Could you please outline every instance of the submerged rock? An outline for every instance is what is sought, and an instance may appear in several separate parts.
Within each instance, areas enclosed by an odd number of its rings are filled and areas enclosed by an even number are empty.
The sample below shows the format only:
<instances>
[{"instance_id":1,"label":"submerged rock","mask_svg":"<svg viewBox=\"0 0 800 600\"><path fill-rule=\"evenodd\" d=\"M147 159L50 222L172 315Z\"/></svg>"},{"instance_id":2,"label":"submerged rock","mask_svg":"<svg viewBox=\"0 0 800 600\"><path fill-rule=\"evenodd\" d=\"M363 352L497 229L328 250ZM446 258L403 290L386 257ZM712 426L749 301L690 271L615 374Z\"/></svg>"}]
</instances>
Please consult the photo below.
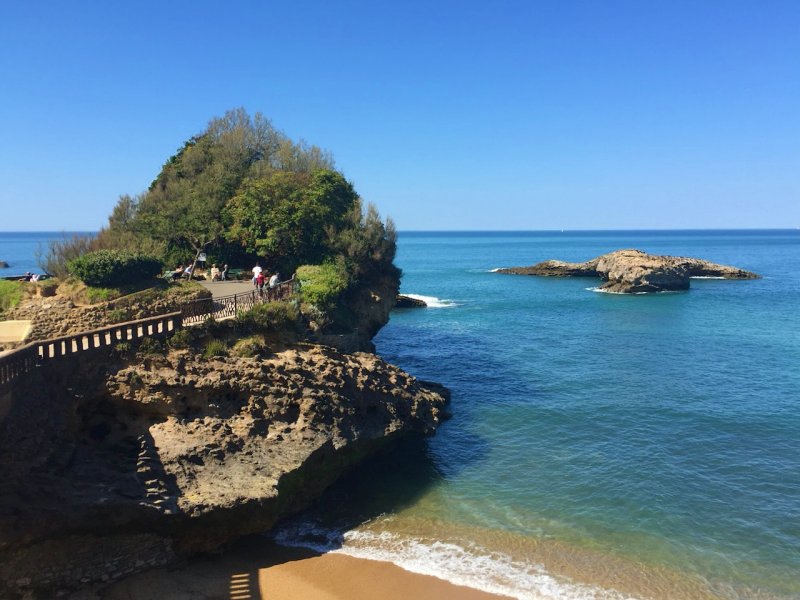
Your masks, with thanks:
<instances>
[{"instance_id":1,"label":"submerged rock","mask_svg":"<svg viewBox=\"0 0 800 600\"><path fill-rule=\"evenodd\" d=\"M0 260L0 269L10 268L9 267L11 266L6 261Z\"/></svg>"},{"instance_id":2,"label":"submerged rock","mask_svg":"<svg viewBox=\"0 0 800 600\"><path fill-rule=\"evenodd\" d=\"M545 276L568 276L599 277L605 281L599 288L608 291L622 293L640 293L664 291L676 291L689 289L690 277L718 277L728 279L758 279L759 275L736 267L721 265L697 258L651 255L632 248L609 253L583 263L572 263L555 260L544 261L528 267L519 267L496 270L500 273Z\"/></svg>"}]
</instances>

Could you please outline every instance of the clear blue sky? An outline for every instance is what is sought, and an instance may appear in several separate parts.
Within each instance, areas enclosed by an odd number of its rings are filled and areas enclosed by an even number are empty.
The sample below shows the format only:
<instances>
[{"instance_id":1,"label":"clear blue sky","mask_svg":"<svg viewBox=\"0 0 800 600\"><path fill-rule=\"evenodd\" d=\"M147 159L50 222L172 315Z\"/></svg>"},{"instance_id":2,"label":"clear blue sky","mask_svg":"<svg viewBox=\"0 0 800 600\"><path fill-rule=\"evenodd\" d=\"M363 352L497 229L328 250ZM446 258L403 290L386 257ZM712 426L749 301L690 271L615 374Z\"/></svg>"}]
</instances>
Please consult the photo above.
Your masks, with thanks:
<instances>
[{"instance_id":1,"label":"clear blue sky","mask_svg":"<svg viewBox=\"0 0 800 600\"><path fill-rule=\"evenodd\" d=\"M0 230L91 230L101 227L119 195L144 191L168 157L213 117L238 106L266 114L284 133L327 148L363 197L394 218L400 229L568 229L800 227L800 3L792 0L513 2L432 1L192 2L6 2L0 20Z\"/></svg>"}]
</instances>

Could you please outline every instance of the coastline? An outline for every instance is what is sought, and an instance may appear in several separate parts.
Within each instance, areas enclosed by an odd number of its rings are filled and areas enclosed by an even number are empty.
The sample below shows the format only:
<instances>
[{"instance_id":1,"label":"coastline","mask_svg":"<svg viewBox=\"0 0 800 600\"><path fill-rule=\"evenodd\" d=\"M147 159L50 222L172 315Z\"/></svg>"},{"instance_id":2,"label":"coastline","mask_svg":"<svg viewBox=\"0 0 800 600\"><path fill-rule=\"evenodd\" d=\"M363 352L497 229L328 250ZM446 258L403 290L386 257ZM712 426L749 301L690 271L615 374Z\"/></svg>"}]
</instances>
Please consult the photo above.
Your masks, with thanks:
<instances>
[{"instance_id":1,"label":"coastline","mask_svg":"<svg viewBox=\"0 0 800 600\"><path fill-rule=\"evenodd\" d=\"M177 567L156 569L131 576L102 589L98 587L73 593L69 600L87 600L99 598L106 600L144 600L156 597L166 600L208 600L220 598L235 600L255 600L261 598L274 598L284 600L403 600L410 597L419 600L434 600L445 598L456 600L500 600L508 597L459 586L432 576L415 574L388 562L363 559L336 553L320 553L309 549L282 546L263 536L250 536L237 542L224 554L193 559Z\"/></svg>"}]
</instances>

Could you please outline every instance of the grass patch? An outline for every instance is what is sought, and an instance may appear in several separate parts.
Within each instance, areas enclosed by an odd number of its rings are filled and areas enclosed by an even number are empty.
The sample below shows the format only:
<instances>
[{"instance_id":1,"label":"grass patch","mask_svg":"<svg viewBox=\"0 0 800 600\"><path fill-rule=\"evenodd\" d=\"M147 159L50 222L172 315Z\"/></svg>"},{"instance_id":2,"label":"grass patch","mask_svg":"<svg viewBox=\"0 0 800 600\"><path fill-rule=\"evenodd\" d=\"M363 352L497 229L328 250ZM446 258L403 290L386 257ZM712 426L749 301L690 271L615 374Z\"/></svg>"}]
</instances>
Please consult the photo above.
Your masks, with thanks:
<instances>
[{"instance_id":1,"label":"grass patch","mask_svg":"<svg viewBox=\"0 0 800 600\"><path fill-rule=\"evenodd\" d=\"M12 281L0 280L0 313L3 313L15 307L20 302L24 295L24 287L22 282Z\"/></svg>"},{"instance_id":2,"label":"grass patch","mask_svg":"<svg viewBox=\"0 0 800 600\"><path fill-rule=\"evenodd\" d=\"M265 354L269 352L269 348L263 335L254 335L238 340L231 350L232 355L240 357L254 357Z\"/></svg>"},{"instance_id":3,"label":"grass patch","mask_svg":"<svg viewBox=\"0 0 800 600\"><path fill-rule=\"evenodd\" d=\"M109 288L87 287L85 290L86 299L89 304L95 304L112 300L123 295L120 290L113 288Z\"/></svg>"},{"instance_id":4,"label":"grass patch","mask_svg":"<svg viewBox=\"0 0 800 600\"><path fill-rule=\"evenodd\" d=\"M228 356L228 347L225 341L217 339L213 339L208 341L202 355L204 358L221 357Z\"/></svg>"},{"instance_id":5,"label":"grass patch","mask_svg":"<svg viewBox=\"0 0 800 600\"><path fill-rule=\"evenodd\" d=\"M122 323L130 320L130 312L126 309L117 308L117 309L106 310L106 316L107 322L111 324Z\"/></svg>"},{"instance_id":6,"label":"grass patch","mask_svg":"<svg viewBox=\"0 0 800 600\"><path fill-rule=\"evenodd\" d=\"M241 313L236 318L238 327L241 331L255 333L274 332L295 335L302 331L300 313L294 304L283 302L271 302L255 305L251 310Z\"/></svg>"},{"instance_id":7,"label":"grass patch","mask_svg":"<svg viewBox=\"0 0 800 600\"><path fill-rule=\"evenodd\" d=\"M139 352L145 355L162 355L165 351L165 345L163 341L159 339L150 337L145 337L139 342L138 349Z\"/></svg>"}]
</instances>

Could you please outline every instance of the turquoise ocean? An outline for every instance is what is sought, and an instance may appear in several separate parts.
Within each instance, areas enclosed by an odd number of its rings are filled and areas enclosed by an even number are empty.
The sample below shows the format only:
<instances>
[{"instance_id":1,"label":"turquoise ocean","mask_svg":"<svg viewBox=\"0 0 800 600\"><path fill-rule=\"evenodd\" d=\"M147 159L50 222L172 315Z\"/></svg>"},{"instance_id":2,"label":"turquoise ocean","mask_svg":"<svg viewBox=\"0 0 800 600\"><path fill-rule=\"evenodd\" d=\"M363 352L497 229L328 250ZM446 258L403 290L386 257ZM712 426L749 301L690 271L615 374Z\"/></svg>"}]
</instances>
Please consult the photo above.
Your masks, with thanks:
<instances>
[{"instance_id":1,"label":"turquoise ocean","mask_svg":"<svg viewBox=\"0 0 800 600\"><path fill-rule=\"evenodd\" d=\"M396 311L375 340L379 355L420 378L443 383L452 390L452 417L422 449L405 448L367 466L333 489L320 507L286 525L278 540L394 562L407 569L519 598L800 598L800 230L777 231L689 231L400 233L397 262L404 272L401 291L429 299L430 308ZM498 267L529 265L550 258L580 262L619 248L637 248L651 253L693 256L752 270L764 276L756 281L693 280L689 292L627 296L593 292L598 280L525 277L492 273Z\"/></svg>"},{"instance_id":2,"label":"turquoise ocean","mask_svg":"<svg viewBox=\"0 0 800 600\"><path fill-rule=\"evenodd\" d=\"M558 598L800 598L800 230L690 231L400 233L396 263L403 269L402 292L428 299L428 309L397 310L375 340L379 355L422 379L440 382L452 390L451 418L425 443L409 443L368 461L336 484L314 508L283 524L273 536L281 543L393 562L406 569L521 599ZM580 261L620 248L637 248L651 253L694 256L755 271L764 277L754 281L694 280L688 292L631 296L597 293L594 279L557 279L502 275L491 271L500 267L528 265L550 258ZM0 260L8 247L7 234L0 234Z\"/></svg>"}]
</instances>

